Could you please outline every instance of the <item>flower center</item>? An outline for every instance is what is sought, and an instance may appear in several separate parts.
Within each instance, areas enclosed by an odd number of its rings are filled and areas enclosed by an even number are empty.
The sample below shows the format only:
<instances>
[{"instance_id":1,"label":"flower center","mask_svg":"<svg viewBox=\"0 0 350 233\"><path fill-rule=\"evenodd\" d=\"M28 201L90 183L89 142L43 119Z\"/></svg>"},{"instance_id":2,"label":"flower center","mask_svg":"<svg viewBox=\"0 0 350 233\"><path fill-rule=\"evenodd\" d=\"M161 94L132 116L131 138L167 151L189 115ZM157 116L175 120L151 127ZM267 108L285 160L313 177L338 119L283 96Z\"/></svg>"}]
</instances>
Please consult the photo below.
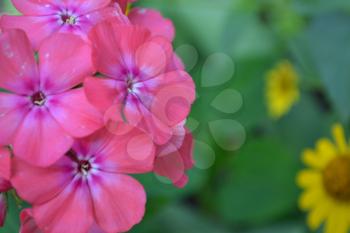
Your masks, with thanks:
<instances>
[{"instance_id":1,"label":"flower center","mask_svg":"<svg viewBox=\"0 0 350 233\"><path fill-rule=\"evenodd\" d=\"M291 90L293 88L293 84L292 80L288 77L283 77L282 79L281 77L280 83L280 87L283 92L287 92Z\"/></svg>"},{"instance_id":2,"label":"flower center","mask_svg":"<svg viewBox=\"0 0 350 233\"><path fill-rule=\"evenodd\" d=\"M91 163L87 160L81 160L80 162L79 160L78 166L79 172L83 174L83 175L87 175L91 168L92 168Z\"/></svg>"},{"instance_id":3,"label":"flower center","mask_svg":"<svg viewBox=\"0 0 350 233\"><path fill-rule=\"evenodd\" d=\"M65 24L72 25L76 24L77 18L75 16L65 13L61 15L61 19L64 25Z\"/></svg>"},{"instance_id":4,"label":"flower center","mask_svg":"<svg viewBox=\"0 0 350 233\"><path fill-rule=\"evenodd\" d=\"M131 93L134 91L134 83L133 79L129 77L129 79L128 77L126 83L128 92Z\"/></svg>"},{"instance_id":5,"label":"flower center","mask_svg":"<svg viewBox=\"0 0 350 233\"><path fill-rule=\"evenodd\" d=\"M38 106L42 106L44 105L46 101L46 97L44 93L40 91L35 93L31 96L31 100L34 105Z\"/></svg>"},{"instance_id":6,"label":"flower center","mask_svg":"<svg viewBox=\"0 0 350 233\"><path fill-rule=\"evenodd\" d=\"M337 200L342 201L350 202L350 156L339 156L332 160L326 167L323 172L323 182L325 189L328 193L330 195Z\"/></svg>"},{"instance_id":7,"label":"flower center","mask_svg":"<svg viewBox=\"0 0 350 233\"><path fill-rule=\"evenodd\" d=\"M89 160L84 159L80 159L78 158L78 154L72 149L66 153L66 156L70 158L73 162L77 164L77 168L79 173L81 173L85 176L88 175L89 172L92 168L92 166Z\"/></svg>"}]
</instances>

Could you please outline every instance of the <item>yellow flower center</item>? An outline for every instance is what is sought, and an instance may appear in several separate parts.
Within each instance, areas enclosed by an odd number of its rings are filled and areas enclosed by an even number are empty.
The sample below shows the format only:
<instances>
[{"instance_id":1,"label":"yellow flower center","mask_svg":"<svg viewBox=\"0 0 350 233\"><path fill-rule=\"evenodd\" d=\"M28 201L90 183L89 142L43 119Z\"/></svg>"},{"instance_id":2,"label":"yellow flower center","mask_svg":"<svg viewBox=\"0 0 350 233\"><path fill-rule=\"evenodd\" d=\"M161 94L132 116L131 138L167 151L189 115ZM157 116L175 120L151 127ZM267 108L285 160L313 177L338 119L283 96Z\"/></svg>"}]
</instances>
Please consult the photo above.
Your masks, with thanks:
<instances>
[{"instance_id":1,"label":"yellow flower center","mask_svg":"<svg viewBox=\"0 0 350 233\"><path fill-rule=\"evenodd\" d=\"M285 77L281 77L280 84L279 82L281 92L283 93L288 92L291 90L294 90L293 82L289 77L283 76Z\"/></svg>"},{"instance_id":2,"label":"yellow flower center","mask_svg":"<svg viewBox=\"0 0 350 233\"><path fill-rule=\"evenodd\" d=\"M350 156L338 156L329 163L326 167L323 172L323 182L325 189L328 193L330 195L337 200L342 201L350 202Z\"/></svg>"}]
</instances>

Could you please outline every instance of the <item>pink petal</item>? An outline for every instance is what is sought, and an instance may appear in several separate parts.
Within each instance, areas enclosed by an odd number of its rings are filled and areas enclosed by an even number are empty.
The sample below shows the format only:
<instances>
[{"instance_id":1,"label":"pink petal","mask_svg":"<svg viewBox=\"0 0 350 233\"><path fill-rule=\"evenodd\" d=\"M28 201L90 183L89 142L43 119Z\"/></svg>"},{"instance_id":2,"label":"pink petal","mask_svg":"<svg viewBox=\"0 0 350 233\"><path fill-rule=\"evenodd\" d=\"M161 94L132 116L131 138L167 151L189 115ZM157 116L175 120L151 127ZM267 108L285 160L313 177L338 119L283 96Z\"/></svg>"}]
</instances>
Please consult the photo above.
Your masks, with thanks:
<instances>
[{"instance_id":1,"label":"pink petal","mask_svg":"<svg viewBox=\"0 0 350 233\"><path fill-rule=\"evenodd\" d=\"M2 178L0 178L0 193L10 191L8 190L12 189L12 186L10 182L8 182L10 181Z\"/></svg>"},{"instance_id":2,"label":"pink petal","mask_svg":"<svg viewBox=\"0 0 350 233\"><path fill-rule=\"evenodd\" d=\"M170 41L173 41L175 34L175 29L173 24L171 20L163 18L163 17L159 11L151 9L139 8L133 8L130 13L129 16L130 20L133 24L145 27L151 31L153 36L162 36L166 38Z\"/></svg>"},{"instance_id":3,"label":"pink petal","mask_svg":"<svg viewBox=\"0 0 350 233\"><path fill-rule=\"evenodd\" d=\"M103 129L86 138L77 141L74 146L74 150L81 154L95 155L96 158L99 164L99 169L108 172L128 173L129 174L144 173L152 171L155 153L155 148L152 139L139 130L135 129L123 135L115 135L109 132L105 129Z\"/></svg>"},{"instance_id":4,"label":"pink petal","mask_svg":"<svg viewBox=\"0 0 350 233\"><path fill-rule=\"evenodd\" d=\"M102 173L100 181L91 185L91 191L97 224L106 232L128 232L133 226L141 221L145 212L146 196L145 192L141 184L134 179L128 176L109 173Z\"/></svg>"},{"instance_id":5,"label":"pink petal","mask_svg":"<svg viewBox=\"0 0 350 233\"><path fill-rule=\"evenodd\" d=\"M11 175L11 154L9 149L5 147L0 147L0 177L4 179L9 180Z\"/></svg>"},{"instance_id":6,"label":"pink petal","mask_svg":"<svg viewBox=\"0 0 350 233\"><path fill-rule=\"evenodd\" d=\"M20 127L16 135L14 142L14 153L19 157L31 164L39 166L47 166L54 163L68 151L73 143L72 137L68 134L63 129L53 118L47 110L40 108L34 108L27 116Z\"/></svg>"},{"instance_id":7,"label":"pink petal","mask_svg":"<svg viewBox=\"0 0 350 233\"><path fill-rule=\"evenodd\" d=\"M179 56L175 53L173 53L173 57L172 58L168 64L167 69L166 68L167 72L168 72L180 70L185 70L185 66L183 62Z\"/></svg>"},{"instance_id":8,"label":"pink petal","mask_svg":"<svg viewBox=\"0 0 350 233\"><path fill-rule=\"evenodd\" d=\"M120 24L120 22L115 20L108 20L96 25L92 30L90 34L90 38L94 46L94 55L93 55L96 67L98 71L107 76L117 79L124 80L124 78L120 77L123 70L123 68L133 68L134 63L132 57L140 46L149 38L150 34L147 30L129 25Z\"/></svg>"},{"instance_id":9,"label":"pink petal","mask_svg":"<svg viewBox=\"0 0 350 233\"><path fill-rule=\"evenodd\" d=\"M193 156L193 139L191 134L187 131L182 143L181 147L176 150L169 153L165 153L164 149L169 145L161 146L158 151L158 156L155 161L155 165L154 170L158 175L167 177L173 182L176 187L182 188L186 185L188 181L188 177L185 173L185 171L192 168L194 164L192 154ZM175 141L174 137L170 142Z\"/></svg>"},{"instance_id":10,"label":"pink petal","mask_svg":"<svg viewBox=\"0 0 350 233\"><path fill-rule=\"evenodd\" d=\"M121 11L119 7L106 7L99 9L80 16L79 19L79 25L84 33L88 34L93 26L100 22L104 21L105 20L110 19L118 21L121 23L130 24L129 20ZM83 7L86 4L82 4Z\"/></svg>"},{"instance_id":11,"label":"pink petal","mask_svg":"<svg viewBox=\"0 0 350 233\"><path fill-rule=\"evenodd\" d=\"M69 159L65 157L53 166L45 168L43 168L31 165L15 157L12 162L13 166L13 174L11 180L12 185L13 185L20 197L29 202L39 204L44 203L50 200L60 193L64 188L72 179L71 174L65 172L68 170Z\"/></svg>"},{"instance_id":12,"label":"pink petal","mask_svg":"<svg viewBox=\"0 0 350 233\"><path fill-rule=\"evenodd\" d=\"M14 16L4 15L0 21L3 28L18 28L24 30L29 38L35 50L38 50L42 42L60 28L60 25L55 22L52 22L52 16L48 15L40 16Z\"/></svg>"},{"instance_id":13,"label":"pink petal","mask_svg":"<svg viewBox=\"0 0 350 233\"><path fill-rule=\"evenodd\" d=\"M90 229L88 233L105 233L105 231L103 231L95 222Z\"/></svg>"},{"instance_id":14,"label":"pink petal","mask_svg":"<svg viewBox=\"0 0 350 233\"><path fill-rule=\"evenodd\" d=\"M169 41L161 37L155 37L139 46L137 49L135 56L136 66L148 77L153 77L165 71L168 63L172 55L172 47Z\"/></svg>"},{"instance_id":15,"label":"pink petal","mask_svg":"<svg viewBox=\"0 0 350 233\"><path fill-rule=\"evenodd\" d=\"M19 0L11 0L13 4L19 12L20 12L26 15L47 15L55 13L55 7L53 7L52 2L55 2L52 0L25 0L27 1Z\"/></svg>"},{"instance_id":16,"label":"pink petal","mask_svg":"<svg viewBox=\"0 0 350 233\"><path fill-rule=\"evenodd\" d=\"M118 45L123 54L124 63L128 68L132 68L131 65L135 65L131 63L131 61L130 56L134 56L139 48L145 44L145 42L149 41L151 39L151 35L149 31L147 29L140 27L129 25L120 25L114 29L117 31L113 34L116 35L122 35L124 36L119 36Z\"/></svg>"},{"instance_id":17,"label":"pink petal","mask_svg":"<svg viewBox=\"0 0 350 233\"><path fill-rule=\"evenodd\" d=\"M94 70L91 59L91 50L90 45L77 36L72 34L55 34L55 35L44 41L39 51L40 72L41 78L41 86L48 93L61 93L61 92L72 88L83 82L84 78L93 74ZM58 48L57 45L61 45Z\"/></svg>"},{"instance_id":18,"label":"pink petal","mask_svg":"<svg viewBox=\"0 0 350 233\"><path fill-rule=\"evenodd\" d=\"M118 47L117 43L119 36L114 33L120 22L109 20L107 20L96 25L90 32L89 36L91 41L93 45L93 55L94 63L98 71L103 74L110 77L117 77L121 74L122 70L122 60L120 48Z\"/></svg>"},{"instance_id":19,"label":"pink petal","mask_svg":"<svg viewBox=\"0 0 350 233\"><path fill-rule=\"evenodd\" d=\"M137 100L134 100L132 96L129 94L128 99L125 103L121 102L118 104L113 105L106 111L105 116L105 124L109 131L113 132L115 134L120 135L124 133L130 131L130 128L136 127L147 133L156 143L161 145L165 143L171 138L172 134L172 130L166 125L157 119L144 105Z\"/></svg>"},{"instance_id":20,"label":"pink petal","mask_svg":"<svg viewBox=\"0 0 350 233\"><path fill-rule=\"evenodd\" d=\"M144 82L145 85L150 86L156 86L151 83L155 82L163 84L158 86L153 90L154 97L150 107L150 110L160 121L169 126L174 126L185 120L190 112L192 103L194 102L196 94L195 91L195 87L192 79L186 72L182 71L175 71L161 75L156 78Z\"/></svg>"},{"instance_id":21,"label":"pink petal","mask_svg":"<svg viewBox=\"0 0 350 233\"><path fill-rule=\"evenodd\" d=\"M126 129L125 130L116 130L111 127L109 130L114 133L117 134L123 133L124 131L128 131L128 129L138 126L141 122L143 117L139 109L138 105L139 105L137 97L132 95L128 95L125 99L125 94L122 93L120 98L120 94L114 101L115 103L109 107L105 113L105 122L107 126L110 121L117 125L117 129L118 129L120 124L122 129ZM118 92L123 92L119 88ZM109 125L113 127L113 124Z\"/></svg>"},{"instance_id":22,"label":"pink petal","mask_svg":"<svg viewBox=\"0 0 350 233\"><path fill-rule=\"evenodd\" d=\"M174 182L174 186L176 186L178 188L184 188L187 184L189 180L189 179L187 175L183 175L183 177L175 183Z\"/></svg>"},{"instance_id":23,"label":"pink petal","mask_svg":"<svg viewBox=\"0 0 350 233\"><path fill-rule=\"evenodd\" d=\"M175 151L171 153L166 155L156 157L155 163L154 170L158 175L167 177L175 183L179 181L182 177L184 175L185 169L183 161L179 152Z\"/></svg>"},{"instance_id":24,"label":"pink petal","mask_svg":"<svg viewBox=\"0 0 350 233\"><path fill-rule=\"evenodd\" d=\"M9 149L5 147L0 147L0 193L2 192L6 192L12 188L12 186L10 182L9 182L11 175L11 154Z\"/></svg>"},{"instance_id":25,"label":"pink petal","mask_svg":"<svg viewBox=\"0 0 350 233\"><path fill-rule=\"evenodd\" d=\"M33 212L34 217L39 227L46 230L44 232L57 233L87 233L94 222L93 217L93 211L89 188L87 182L79 180L81 181L72 181L61 193L52 199L45 203L40 205L34 205Z\"/></svg>"},{"instance_id":26,"label":"pink petal","mask_svg":"<svg viewBox=\"0 0 350 233\"><path fill-rule=\"evenodd\" d=\"M192 169L194 165L193 150L194 145L193 138L192 134L190 133L188 129L186 131L186 136L184 140L183 144L180 149L180 153L184 162L185 167L188 171L188 169Z\"/></svg>"},{"instance_id":27,"label":"pink petal","mask_svg":"<svg viewBox=\"0 0 350 233\"><path fill-rule=\"evenodd\" d=\"M27 209L22 210L20 214L21 225L19 233L44 233L38 227L32 215L32 209L27 208Z\"/></svg>"},{"instance_id":28,"label":"pink petal","mask_svg":"<svg viewBox=\"0 0 350 233\"><path fill-rule=\"evenodd\" d=\"M22 96L5 93L0 93L0 135L1 133L0 141L0 145L8 145L13 143L14 137L16 133L18 128L28 112L29 112L28 103L29 102L27 98Z\"/></svg>"},{"instance_id":29,"label":"pink petal","mask_svg":"<svg viewBox=\"0 0 350 233\"><path fill-rule=\"evenodd\" d=\"M118 94L118 91L116 87L117 83L116 81L112 79L108 79L92 77L89 77L85 79L84 83L84 87L85 93L89 102L94 106L100 110L104 112L111 106L112 106Z\"/></svg>"},{"instance_id":30,"label":"pink petal","mask_svg":"<svg viewBox=\"0 0 350 233\"><path fill-rule=\"evenodd\" d=\"M16 29L10 29L0 32L0 87L20 94L28 94L38 86L38 77L37 66L35 61L34 54L29 41L26 35L23 31ZM4 18L5 16L1 17Z\"/></svg>"},{"instance_id":31,"label":"pink petal","mask_svg":"<svg viewBox=\"0 0 350 233\"><path fill-rule=\"evenodd\" d=\"M150 112L151 111L141 104L138 106L143 117L141 122L139 123L137 127L138 127L146 132L152 137L155 142L156 143L160 145L164 144L169 141L170 137L171 139L172 133L171 128L169 127L160 120L155 115Z\"/></svg>"},{"instance_id":32,"label":"pink petal","mask_svg":"<svg viewBox=\"0 0 350 233\"><path fill-rule=\"evenodd\" d=\"M121 103L113 105L105 112L104 117L105 126L107 130L115 135L123 135L133 130L138 124L142 119L142 117L137 107L135 109L131 109L136 105L128 102L127 101L123 107L123 104Z\"/></svg>"},{"instance_id":33,"label":"pink petal","mask_svg":"<svg viewBox=\"0 0 350 233\"><path fill-rule=\"evenodd\" d=\"M158 146L157 152L158 156L169 154L180 149L184 142L184 141L186 134L186 130L184 126L184 122L174 127L171 139L165 144L161 146Z\"/></svg>"},{"instance_id":34,"label":"pink petal","mask_svg":"<svg viewBox=\"0 0 350 233\"><path fill-rule=\"evenodd\" d=\"M73 8L78 8L78 11L80 15L82 15L89 12L103 8L109 5L111 0L66 0L68 6L72 7Z\"/></svg>"},{"instance_id":35,"label":"pink petal","mask_svg":"<svg viewBox=\"0 0 350 233\"><path fill-rule=\"evenodd\" d=\"M102 115L87 101L83 88L75 89L64 93L52 96L51 97L49 105L49 110L52 115L56 121L60 124L63 129L73 137L84 137L89 135L97 130L103 126Z\"/></svg>"},{"instance_id":36,"label":"pink petal","mask_svg":"<svg viewBox=\"0 0 350 233\"><path fill-rule=\"evenodd\" d=\"M21 227L19 233L44 233L37 225L33 217L32 209L27 208L27 209L22 210L20 214L21 223ZM101 230L99 226L98 226L95 222L90 229L88 233L105 233L105 232Z\"/></svg>"}]
</instances>

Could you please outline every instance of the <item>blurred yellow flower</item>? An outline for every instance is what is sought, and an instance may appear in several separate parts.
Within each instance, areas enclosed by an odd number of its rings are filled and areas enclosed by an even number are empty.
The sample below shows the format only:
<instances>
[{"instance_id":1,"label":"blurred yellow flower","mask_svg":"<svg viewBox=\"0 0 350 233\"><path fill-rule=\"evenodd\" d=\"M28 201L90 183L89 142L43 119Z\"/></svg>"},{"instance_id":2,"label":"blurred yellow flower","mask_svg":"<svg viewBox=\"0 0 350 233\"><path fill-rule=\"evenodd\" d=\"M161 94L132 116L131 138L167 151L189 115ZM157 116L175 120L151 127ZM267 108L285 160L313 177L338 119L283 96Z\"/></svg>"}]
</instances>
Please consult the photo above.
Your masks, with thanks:
<instances>
[{"instance_id":1,"label":"blurred yellow flower","mask_svg":"<svg viewBox=\"0 0 350 233\"><path fill-rule=\"evenodd\" d=\"M298 80L298 76L292 64L288 61L281 61L275 68L268 72L266 79L266 97L269 114L272 118L276 119L281 117L287 113L299 98Z\"/></svg>"},{"instance_id":2,"label":"blurred yellow flower","mask_svg":"<svg viewBox=\"0 0 350 233\"><path fill-rule=\"evenodd\" d=\"M321 224L325 224L324 233L347 233L350 228L350 148L345 138L344 131L341 125L337 124L333 127L333 135L335 143L325 138L318 141L315 150L305 150L303 154L303 162L309 167L298 174L297 181L298 185L304 189L299 201L301 209L309 212L307 221L309 226L313 231L319 228Z\"/></svg>"}]
</instances>

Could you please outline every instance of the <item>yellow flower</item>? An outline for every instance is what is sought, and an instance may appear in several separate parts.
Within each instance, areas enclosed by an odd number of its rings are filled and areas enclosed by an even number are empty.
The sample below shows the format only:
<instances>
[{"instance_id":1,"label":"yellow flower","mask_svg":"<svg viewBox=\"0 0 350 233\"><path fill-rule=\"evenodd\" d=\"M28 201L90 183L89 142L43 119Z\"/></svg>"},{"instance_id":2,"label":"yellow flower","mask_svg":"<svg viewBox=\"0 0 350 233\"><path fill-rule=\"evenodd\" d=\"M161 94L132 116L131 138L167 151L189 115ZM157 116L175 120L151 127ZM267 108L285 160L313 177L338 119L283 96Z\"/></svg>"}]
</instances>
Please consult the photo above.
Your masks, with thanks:
<instances>
[{"instance_id":1,"label":"yellow flower","mask_svg":"<svg viewBox=\"0 0 350 233\"><path fill-rule=\"evenodd\" d=\"M320 225L324 223L324 233L347 233L350 228L350 148L345 138L344 131L341 125L337 124L333 127L333 135L335 143L325 138L318 141L315 150L305 150L303 154L303 162L309 167L298 174L297 181L298 185L303 188L303 192L300 198L299 203L301 209L308 212L308 217L307 221L309 226L312 230L316 230Z\"/></svg>"},{"instance_id":2,"label":"yellow flower","mask_svg":"<svg viewBox=\"0 0 350 233\"><path fill-rule=\"evenodd\" d=\"M292 65L289 61L284 61L279 63L275 68L268 72L266 80L266 97L269 114L272 118L276 119L281 117L287 113L299 98L298 79L299 79L297 74Z\"/></svg>"}]
</instances>

